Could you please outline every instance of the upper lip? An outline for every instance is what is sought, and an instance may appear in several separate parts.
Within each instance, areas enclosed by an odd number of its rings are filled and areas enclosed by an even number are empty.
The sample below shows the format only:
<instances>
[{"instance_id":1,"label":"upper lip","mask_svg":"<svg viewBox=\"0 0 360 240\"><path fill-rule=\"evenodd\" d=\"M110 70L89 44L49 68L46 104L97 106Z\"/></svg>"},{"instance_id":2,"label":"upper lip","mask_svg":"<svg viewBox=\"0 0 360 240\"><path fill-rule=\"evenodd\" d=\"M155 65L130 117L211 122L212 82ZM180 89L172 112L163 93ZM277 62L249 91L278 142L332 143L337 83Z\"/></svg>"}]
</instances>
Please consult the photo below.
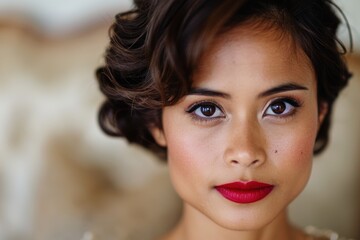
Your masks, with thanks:
<instances>
[{"instance_id":1,"label":"upper lip","mask_svg":"<svg viewBox=\"0 0 360 240\"><path fill-rule=\"evenodd\" d=\"M245 190L258 189L270 187L273 187L273 185L261 182L253 181L241 182L243 181L235 181L237 182L233 182L220 185L218 185L214 188L223 188L232 189Z\"/></svg>"}]
</instances>

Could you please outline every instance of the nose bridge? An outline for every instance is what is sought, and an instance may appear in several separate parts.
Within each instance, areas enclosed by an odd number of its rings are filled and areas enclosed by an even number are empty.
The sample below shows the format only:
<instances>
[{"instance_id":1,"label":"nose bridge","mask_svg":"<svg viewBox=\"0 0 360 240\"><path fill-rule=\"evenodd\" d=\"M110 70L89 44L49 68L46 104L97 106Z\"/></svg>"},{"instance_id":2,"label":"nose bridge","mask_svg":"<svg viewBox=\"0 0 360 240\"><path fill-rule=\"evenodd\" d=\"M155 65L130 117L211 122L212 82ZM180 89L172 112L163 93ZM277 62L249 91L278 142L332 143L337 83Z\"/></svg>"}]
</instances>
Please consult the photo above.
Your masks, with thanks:
<instances>
[{"instance_id":1,"label":"nose bridge","mask_svg":"<svg viewBox=\"0 0 360 240\"><path fill-rule=\"evenodd\" d=\"M265 147L265 140L263 132L261 127L259 123L256 118L243 117L234 119L233 119L228 129L228 139L226 149L224 155L227 164L236 165L240 165L248 167L251 166L258 166L262 164L265 160L266 156Z\"/></svg>"}]
</instances>

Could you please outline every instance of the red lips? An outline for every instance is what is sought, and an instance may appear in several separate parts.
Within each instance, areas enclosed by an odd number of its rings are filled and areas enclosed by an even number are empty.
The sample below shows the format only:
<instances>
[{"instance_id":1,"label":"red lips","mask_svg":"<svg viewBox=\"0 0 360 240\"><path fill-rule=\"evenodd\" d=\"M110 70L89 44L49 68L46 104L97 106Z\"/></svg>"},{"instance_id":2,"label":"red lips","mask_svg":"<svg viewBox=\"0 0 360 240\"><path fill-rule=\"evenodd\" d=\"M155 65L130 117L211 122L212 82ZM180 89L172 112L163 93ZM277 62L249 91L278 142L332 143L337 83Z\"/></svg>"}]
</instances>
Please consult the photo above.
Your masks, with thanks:
<instances>
[{"instance_id":1,"label":"red lips","mask_svg":"<svg viewBox=\"0 0 360 240\"><path fill-rule=\"evenodd\" d=\"M253 181L247 182L236 182L220 185L214 188L225 198L231 201L238 203L252 203L260 200L264 198L273 190L274 186L269 184Z\"/></svg>"}]
</instances>

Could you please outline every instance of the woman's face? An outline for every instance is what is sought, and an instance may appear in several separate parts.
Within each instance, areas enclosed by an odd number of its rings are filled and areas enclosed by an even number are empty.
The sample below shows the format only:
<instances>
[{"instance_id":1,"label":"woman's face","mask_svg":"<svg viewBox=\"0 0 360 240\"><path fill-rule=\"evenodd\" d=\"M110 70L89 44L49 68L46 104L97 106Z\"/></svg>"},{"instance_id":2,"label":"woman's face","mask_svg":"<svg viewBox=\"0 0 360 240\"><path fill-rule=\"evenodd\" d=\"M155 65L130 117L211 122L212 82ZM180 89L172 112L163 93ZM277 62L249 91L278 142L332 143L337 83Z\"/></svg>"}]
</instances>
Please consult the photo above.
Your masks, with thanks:
<instances>
[{"instance_id":1,"label":"woman's face","mask_svg":"<svg viewBox=\"0 0 360 240\"><path fill-rule=\"evenodd\" d=\"M176 104L163 109L163 130L156 130L154 135L158 142L168 148L168 165L173 185L185 204L185 210L190 212L199 219L214 222L229 229L246 230L257 229L271 222L284 211L289 203L302 191L308 180L311 170L314 144L322 114L318 113L315 75L310 62L303 52L292 44L291 40L286 37L281 38L281 33L277 30L255 31L250 27L243 26L236 28L217 38L208 51L203 55L193 79L193 90Z\"/></svg>"}]
</instances>

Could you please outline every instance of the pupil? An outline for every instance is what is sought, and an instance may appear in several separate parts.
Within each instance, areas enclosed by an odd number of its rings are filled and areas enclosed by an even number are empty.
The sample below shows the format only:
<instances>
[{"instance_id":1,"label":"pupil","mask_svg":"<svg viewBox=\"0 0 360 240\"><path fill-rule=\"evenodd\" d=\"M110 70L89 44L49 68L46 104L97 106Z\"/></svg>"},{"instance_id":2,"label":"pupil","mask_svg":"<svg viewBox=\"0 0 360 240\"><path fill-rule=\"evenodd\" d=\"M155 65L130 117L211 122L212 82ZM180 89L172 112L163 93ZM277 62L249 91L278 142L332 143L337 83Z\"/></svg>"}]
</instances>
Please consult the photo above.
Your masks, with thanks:
<instances>
[{"instance_id":1,"label":"pupil","mask_svg":"<svg viewBox=\"0 0 360 240\"><path fill-rule=\"evenodd\" d=\"M286 106L284 102L276 102L278 103L274 103L271 107L272 111L277 114L280 114L284 112L286 108Z\"/></svg>"},{"instance_id":2,"label":"pupil","mask_svg":"<svg viewBox=\"0 0 360 240\"><path fill-rule=\"evenodd\" d=\"M206 106L201 106L201 110L202 114L209 117L213 115L214 114L216 109L215 108L214 106L208 105L204 105Z\"/></svg>"}]
</instances>

